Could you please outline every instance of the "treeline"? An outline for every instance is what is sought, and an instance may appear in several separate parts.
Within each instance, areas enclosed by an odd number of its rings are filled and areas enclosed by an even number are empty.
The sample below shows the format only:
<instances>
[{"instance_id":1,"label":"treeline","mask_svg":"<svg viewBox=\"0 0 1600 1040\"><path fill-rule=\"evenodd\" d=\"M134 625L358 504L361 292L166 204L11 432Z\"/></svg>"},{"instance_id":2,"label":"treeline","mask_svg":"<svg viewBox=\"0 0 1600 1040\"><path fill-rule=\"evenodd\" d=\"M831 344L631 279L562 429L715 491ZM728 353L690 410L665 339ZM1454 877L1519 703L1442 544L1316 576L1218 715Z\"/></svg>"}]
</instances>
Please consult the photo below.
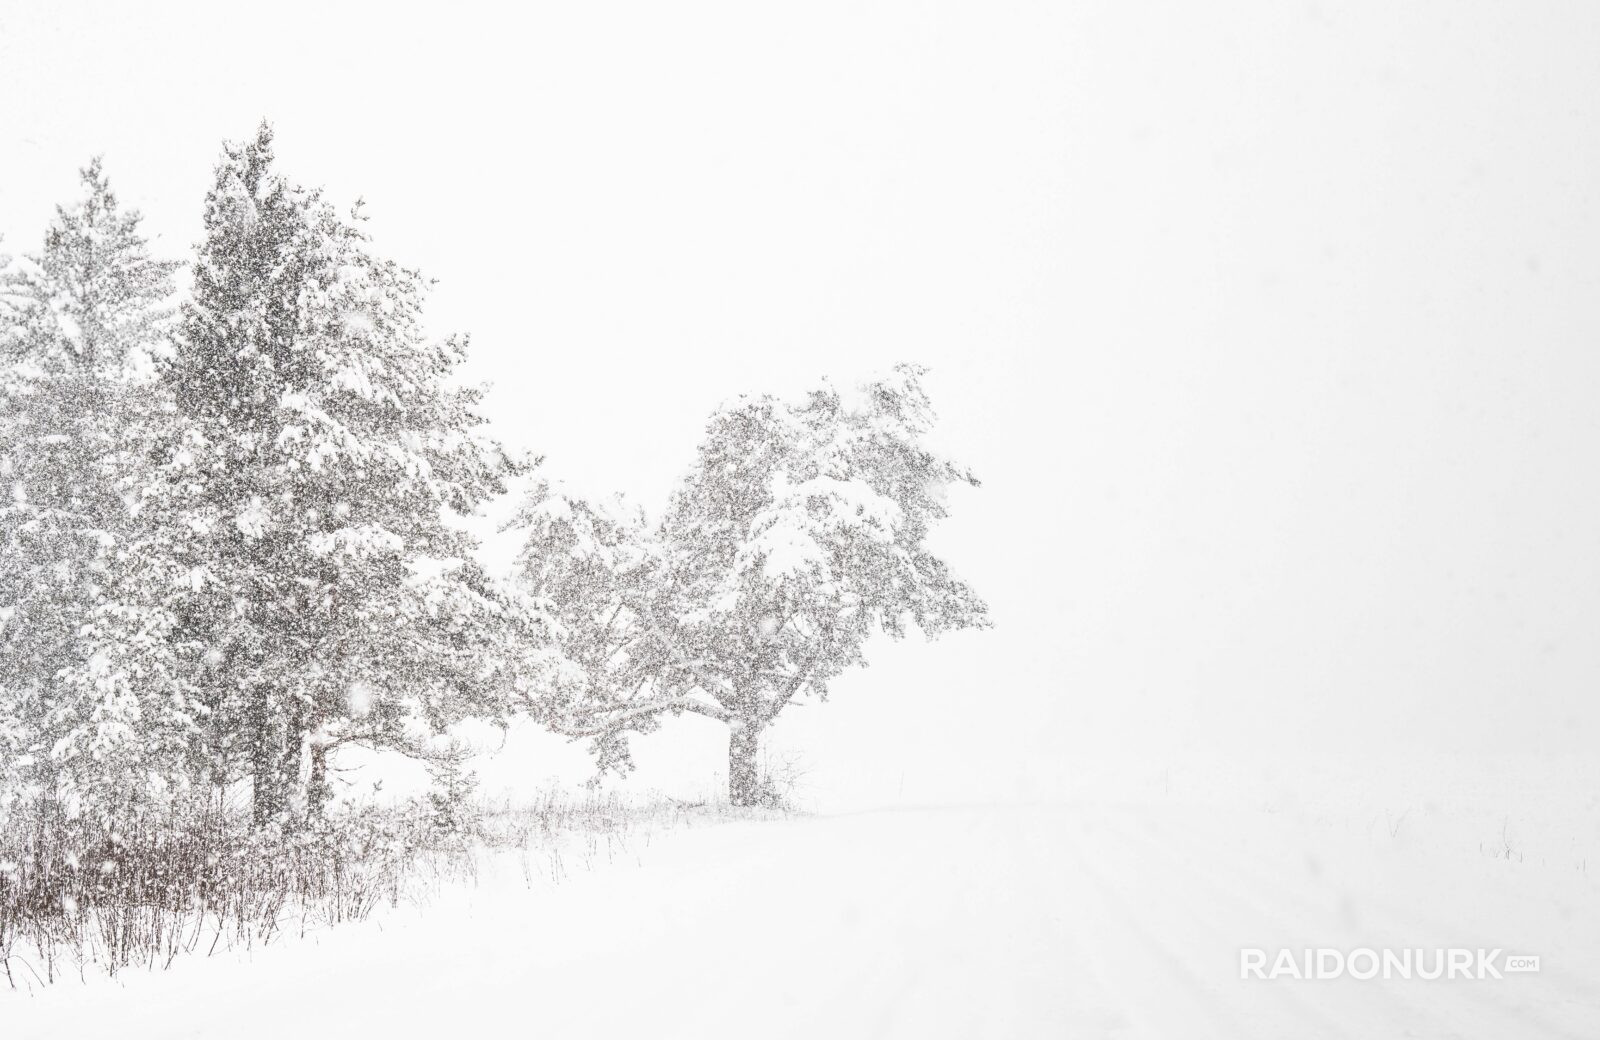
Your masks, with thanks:
<instances>
[{"instance_id":1,"label":"treeline","mask_svg":"<svg viewBox=\"0 0 1600 1040\"><path fill-rule=\"evenodd\" d=\"M976 481L923 444L933 417L913 366L847 394L825 385L798 403L746 397L713 414L691 469L662 517L652 520L622 502L586 503L540 482L515 522L528 536L515 573L487 574L456 517L475 512L535 467L487 434L477 391L457 381L467 342L423 333L424 277L374 253L359 209L345 210L275 169L269 128L224 149L204 205L205 227L179 294L180 264L152 255L137 214L120 203L98 161L83 171L83 199L59 209L39 251L8 262L0 279L0 817L38 811L111 818L228 791L247 792L254 823L292 828L324 811L332 756L349 744L449 762L451 728L469 718L503 724L519 713L592 744L602 768L628 767L627 736L687 710L728 724L732 801L762 800L756 753L760 733L795 699L825 697L830 679L862 659L869 635L985 626L984 604L923 545L951 484Z\"/></svg>"}]
</instances>

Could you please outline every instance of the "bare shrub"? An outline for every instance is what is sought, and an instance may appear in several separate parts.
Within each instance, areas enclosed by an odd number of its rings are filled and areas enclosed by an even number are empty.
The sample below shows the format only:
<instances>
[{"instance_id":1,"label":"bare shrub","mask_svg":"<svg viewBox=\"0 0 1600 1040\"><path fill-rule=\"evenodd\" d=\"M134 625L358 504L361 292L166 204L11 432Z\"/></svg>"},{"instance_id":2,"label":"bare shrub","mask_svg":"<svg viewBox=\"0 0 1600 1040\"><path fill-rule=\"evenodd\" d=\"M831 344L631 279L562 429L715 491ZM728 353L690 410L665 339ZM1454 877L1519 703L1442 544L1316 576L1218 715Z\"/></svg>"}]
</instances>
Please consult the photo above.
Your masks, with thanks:
<instances>
[{"instance_id":1,"label":"bare shrub","mask_svg":"<svg viewBox=\"0 0 1600 1040\"><path fill-rule=\"evenodd\" d=\"M129 966L166 967L179 953L243 947L269 942L281 933L364 919L378 906L399 901L403 883L420 855L431 848L426 816L413 806L344 808L294 828L251 828L247 813L211 804L105 822L43 811L12 817L0 831L0 969L14 987L24 982L49 983L68 971L81 977L91 964L111 974Z\"/></svg>"}]
</instances>

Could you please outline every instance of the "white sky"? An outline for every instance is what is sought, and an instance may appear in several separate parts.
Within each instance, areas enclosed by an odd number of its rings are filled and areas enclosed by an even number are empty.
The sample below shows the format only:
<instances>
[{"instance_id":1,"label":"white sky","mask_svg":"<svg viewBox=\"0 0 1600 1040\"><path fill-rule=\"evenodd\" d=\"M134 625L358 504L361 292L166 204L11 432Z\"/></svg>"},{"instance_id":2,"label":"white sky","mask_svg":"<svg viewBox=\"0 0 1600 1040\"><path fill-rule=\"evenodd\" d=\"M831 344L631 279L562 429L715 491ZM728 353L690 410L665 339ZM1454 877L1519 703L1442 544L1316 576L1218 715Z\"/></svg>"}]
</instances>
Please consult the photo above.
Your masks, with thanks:
<instances>
[{"instance_id":1,"label":"white sky","mask_svg":"<svg viewBox=\"0 0 1600 1040\"><path fill-rule=\"evenodd\" d=\"M1543 751L1591 747L1600 733L1600 351L1600 7L1592 4L830 4L700 4L42 4L0 0L0 220L7 250L29 249L93 153L172 256L198 238L201 202L221 140L274 120L283 169L341 199L367 198L380 248L440 279L432 322L474 334L474 377L495 381L490 410L504 440L545 454L555 476L657 500L688 461L708 409L740 390L794 391L825 372L844 381L907 358L929 363L946 443L985 477L940 537L952 564L992 599L997 632L892 649L782 731L807 756L823 798L1038 792L1066 755L1300 747ZM721 765L718 733L685 721L646 753L707 774ZM535 749L515 769L549 772Z\"/></svg>"}]
</instances>

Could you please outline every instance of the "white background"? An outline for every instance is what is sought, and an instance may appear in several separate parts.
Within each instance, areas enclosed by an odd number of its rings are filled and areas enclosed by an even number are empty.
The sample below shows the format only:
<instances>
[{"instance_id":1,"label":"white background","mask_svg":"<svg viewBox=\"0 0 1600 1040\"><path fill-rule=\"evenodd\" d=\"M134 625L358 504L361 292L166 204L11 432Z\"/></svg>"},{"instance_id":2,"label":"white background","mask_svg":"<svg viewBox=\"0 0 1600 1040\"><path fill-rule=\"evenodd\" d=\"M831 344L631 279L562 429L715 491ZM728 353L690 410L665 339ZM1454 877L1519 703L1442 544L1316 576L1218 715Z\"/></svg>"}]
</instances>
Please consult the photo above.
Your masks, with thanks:
<instances>
[{"instance_id":1,"label":"white background","mask_svg":"<svg viewBox=\"0 0 1600 1040\"><path fill-rule=\"evenodd\" d=\"M593 491L625 490L655 504L690 460L706 412L739 391L799 391L824 373L844 383L905 358L930 364L943 442L986 480L958 496L938 546L993 605L996 631L878 649L874 668L840 681L834 702L786 717L778 737L805 754L815 802L1037 797L1064 792L1073 762L1265 755L1551 754L1593 747L1600 652L1600 352L1600 8L1588 3L932 4L84 4L0 2L0 229L11 252L33 249L55 203L75 197L75 169L96 153L167 256L187 256L220 142L274 121L282 169L344 201L365 195L380 249L439 278L432 323L474 334L473 376L496 384L488 405L501 438L547 456L549 472ZM683 720L641 749L647 782L703 783L721 766L722 735L706 720ZM493 770L507 784L583 767L572 748L523 737Z\"/></svg>"}]
</instances>

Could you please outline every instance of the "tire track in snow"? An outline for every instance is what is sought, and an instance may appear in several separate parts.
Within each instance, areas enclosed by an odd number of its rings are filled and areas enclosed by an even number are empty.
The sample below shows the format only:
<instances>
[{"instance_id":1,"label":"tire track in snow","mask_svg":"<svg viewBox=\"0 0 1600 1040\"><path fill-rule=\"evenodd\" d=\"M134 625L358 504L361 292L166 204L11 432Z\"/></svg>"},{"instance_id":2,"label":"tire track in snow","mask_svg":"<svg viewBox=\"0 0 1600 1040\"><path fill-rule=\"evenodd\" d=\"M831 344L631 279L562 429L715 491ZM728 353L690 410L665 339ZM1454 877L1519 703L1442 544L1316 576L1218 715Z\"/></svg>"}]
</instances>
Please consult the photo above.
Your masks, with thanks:
<instances>
[{"instance_id":1,"label":"tire track in snow","mask_svg":"<svg viewBox=\"0 0 1600 1040\"><path fill-rule=\"evenodd\" d=\"M1372 1028L1392 1023L1392 1013L1372 1022L1373 1010L1364 1008L1363 1021L1353 1023L1331 1013L1300 986L1239 979L1237 966L1241 935L1280 931L1286 923L1300 936L1313 929L1303 912L1286 913L1283 906L1270 904L1232 886L1215 874L1200 869L1187 857L1131 831L1125 815L1102 811L1098 815L1105 834L1123 847L1123 854L1143 870L1160 872L1167 879L1150 885L1148 902L1153 910L1159 907L1167 933L1188 936L1196 950L1226 951L1225 975L1230 987L1224 990L1255 1007L1273 1006L1296 1024L1296 1037L1365 1037L1373 1035ZM1415 1019L1419 1016L1386 992L1379 997L1392 1011ZM1186 921L1192 927L1179 931L1173 922ZM1196 880L1208 891L1197 891Z\"/></svg>"},{"instance_id":2,"label":"tire track in snow","mask_svg":"<svg viewBox=\"0 0 1600 1040\"><path fill-rule=\"evenodd\" d=\"M1519 985L1521 980L1374 980L1361 983L1386 991L1402 990L1407 1004L1429 1007L1438 1018L1452 1023L1451 1032L1431 1035L1545 1036L1557 1040L1594 1040L1592 1029L1581 1025L1571 1028L1528 1002L1510 1004L1492 990L1494 986ZM1163 817L1159 825L1146 810L1133 815L1152 837L1152 844L1171 849L1171 835L1162 828L1182 830L1184 847L1205 851L1194 857L1196 862L1227 862L1249 877L1257 890L1275 891L1282 902L1326 915L1327 909L1318 910L1303 888L1297 888L1240 853L1238 846L1220 842L1216 831L1203 829L1192 817ZM1413 909L1407 912L1376 890L1361 891L1363 946L1394 949L1446 947L1475 948L1480 944L1458 934L1454 927L1431 920ZM1337 903L1350 901L1350 891L1326 873L1314 880ZM1305 944L1312 947L1332 945L1325 938L1349 927L1332 916L1321 927L1322 941ZM1504 1027L1484 1031L1483 1013L1499 1018ZM1231 882L1219 879L1213 868L1208 881L1221 891ZM1419 944L1417 935L1430 937ZM1586 1009L1592 1021L1594 1009Z\"/></svg>"},{"instance_id":3,"label":"tire track in snow","mask_svg":"<svg viewBox=\"0 0 1600 1040\"><path fill-rule=\"evenodd\" d=\"M1519 1036L1536 1027L1542 1035L1563 1040L1593 1040L1600 1017L1593 998L1586 1003L1567 999L1561 1003L1583 1013L1588 1021L1571 1026L1551 1020L1546 1012L1527 1002L1510 1004L1496 994L1509 991L1492 989L1504 981L1472 982L1450 990L1424 984L1416 987L1417 992L1438 1000L1453 996L1452 1007L1464 1000L1508 1020ZM1363 932L1378 938L1367 946L1416 947L1418 934L1429 936L1432 946L1474 949L1484 944L1476 937L1461 935L1457 927L1419 911L1415 906L1403 907L1376 887L1359 892ZM1540 976L1512 981L1511 986L1549 981L1589 996L1592 989L1572 976L1558 970L1541 972ZM1281 879L1247 861L1243 865L1253 873L1259 883L1290 891ZM1327 892L1348 901L1350 890L1329 873L1319 881ZM1215 841L1215 835L1200 829L1191 818L1171 822L1206 841ZM1427 983L1433 980L1412 980Z\"/></svg>"},{"instance_id":4,"label":"tire track in snow","mask_svg":"<svg viewBox=\"0 0 1600 1040\"><path fill-rule=\"evenodd\" d=\"M1238 1040L1278 1034L1259 1032L1253 1023L1241 1018L1193 968L1184 952L1173 947L1130 900L1085 853L1088 839L1099 835L1093 818L1079 822L1079 842L1068 841L1066 851L1076 866L1076 874L1088 880L1100 898L1079 905L1081 919L1096 922L1091 933L1097 937L1098 950L1114 959L1101 976L1112 997L1122 1003L1132 1026L1143 1020L1148 1029L1134 1034L1155 1037L1183 1036L1188 1040L1209 1036ZM1162 989L1158 1002L1141 999L1150 989L1149 970L1159 970L1174 989ZM1151 1018L1164 1020L1153 1024Z\"/></svg>"},{"instance_id":5,"label":"tire track in snow","mask_svg":"<svg viewBox=\"0 0 1600 1040\"><path fill-rule=\"evenodd\" d=\"M1318 904L1303 891L1277 881L1241 887L1238 872L1224 872L1218 855L1197 853L1192 846L1184 856L1150 829L1150 821L1138 813L1131 817L1144 833L1128 831L1128 816L1121 816L1107 826L1136 853L1189 881L1189 895L1212 895L1212 900L1195 899L1195 904L1217 908L1225 903L1241 909L1243 914L1199 913L1218 932L1234 936L1228 945L1235 950L1248 944L1237 940L1249 925L1260 923L1255 938L1271 933L1277 941L1258 943L1259 948L1295 950L1330 946L1329 937L1340 928L1331 909ZM1299 1009L1301 1020L1313 1019L1330 1035L1378 1036L1389 1035L1456 1037L1475 1023L1477 1017L1457 1002L1441 1002L1418 990L1403 990L1382 980L1329 980L1313 988L1303 980L1238 980L1241 986L1261 987L1241 992L1279 995ZM1198 880L1208 893L1195 892L1192 882ZM1260 898L1268 890L1276 892L1273 900Z\"/></svg>"}]
</instances>

